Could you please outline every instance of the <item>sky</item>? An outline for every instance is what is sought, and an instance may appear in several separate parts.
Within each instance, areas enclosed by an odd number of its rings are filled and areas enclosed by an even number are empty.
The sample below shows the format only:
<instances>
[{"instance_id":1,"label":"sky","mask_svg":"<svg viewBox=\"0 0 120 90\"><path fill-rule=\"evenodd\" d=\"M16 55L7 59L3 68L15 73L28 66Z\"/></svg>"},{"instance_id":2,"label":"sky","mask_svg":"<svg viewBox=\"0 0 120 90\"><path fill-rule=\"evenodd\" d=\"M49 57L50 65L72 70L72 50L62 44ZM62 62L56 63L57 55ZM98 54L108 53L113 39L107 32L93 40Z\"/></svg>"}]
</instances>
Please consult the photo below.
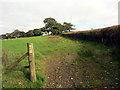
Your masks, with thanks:
<instances>
[{"instance_id":1,"label":"sky","mask_svg":"<svg viewBox=\"0 0 120 90\"><path fill-rule=\"evenodd\" d=\"M43 20L46 18L51 17L57 20L57 22L58 22L62 24L64 22L69 22L75 25L76 30L88 30L92 28L94 29L97 28L101 28L109 26L118 25L118 4L119 0L0 0L0 34L9 33L14 31L16 29L20 29L18 30L27 32L28 30L32 30L36 28L40 28L44 26Z\"/></svg>"}]
</instances>

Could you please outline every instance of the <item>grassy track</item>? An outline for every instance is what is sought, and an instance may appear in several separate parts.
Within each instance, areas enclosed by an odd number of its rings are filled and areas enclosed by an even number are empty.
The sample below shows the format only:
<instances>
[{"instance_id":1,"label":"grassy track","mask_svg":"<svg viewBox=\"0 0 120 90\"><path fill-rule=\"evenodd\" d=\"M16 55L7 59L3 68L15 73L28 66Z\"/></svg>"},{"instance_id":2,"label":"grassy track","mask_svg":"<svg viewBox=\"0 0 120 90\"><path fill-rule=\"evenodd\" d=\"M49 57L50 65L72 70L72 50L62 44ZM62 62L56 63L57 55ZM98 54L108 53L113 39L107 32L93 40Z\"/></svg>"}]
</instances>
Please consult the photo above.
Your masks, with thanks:
<instances>
[{"instance_id":1,"label":"grassy track","mask_svg":"<svg viewBox=\"0 0 120 90\"><path fill-rule=\"evenodd\" d=\"M29 69L24 69L19 67L21 67L29 64L28 63L27 58L18 64L18 66L13 70L7 73L3 74L3 87L6 88L12 88L16 87L21 88L19 87L26 88L33 88L38 87L36 88L45 87L55 87L59 88L64 87L81 87L85 88L106 87L118 87L119 81L119 64L118 62L114 60L113 56L111 55L113 52L113 48L110 48L101 44L91 42L81 41L74 41L63 37L57 36L41 36L39 37L22 38L16 39L4 40L2 41L3 47L3 70L7 69L8 67L12 65L12 63L22 56L23 54L27 52L27 43L33 43L34 45L35 53L35 57L37 76L37 82L34 83L30 82L29 77Z\"/></svg>"}]
</instances>

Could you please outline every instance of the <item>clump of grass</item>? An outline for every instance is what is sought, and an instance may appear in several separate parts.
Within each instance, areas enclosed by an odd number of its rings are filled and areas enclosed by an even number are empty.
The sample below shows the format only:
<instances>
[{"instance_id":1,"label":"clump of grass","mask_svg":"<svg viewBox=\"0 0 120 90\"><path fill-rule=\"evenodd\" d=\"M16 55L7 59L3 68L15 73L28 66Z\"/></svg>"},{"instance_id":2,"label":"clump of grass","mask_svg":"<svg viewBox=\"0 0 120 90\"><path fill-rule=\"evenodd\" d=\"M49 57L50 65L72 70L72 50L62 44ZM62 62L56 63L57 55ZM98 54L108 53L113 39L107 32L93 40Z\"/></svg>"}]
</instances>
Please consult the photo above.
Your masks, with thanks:
<instances>
[{"instance_id":1,"label":"clump of grass","mask_svg":"<svg viewBox=\"0 0 120 90\"><path fill-rule=\"evenodd\" d=\"M36 75L37 81L33 83L30 81L30 74L29 69L26 69L22 70L25 75L26 79L28 80L31 85L37 88L42 88L46 82L45 77L40 71L36 71Z\"/></svg>"},{"instance_id":2,"label":"clump of grass","mask_svg":"<svg viewBox=\"0 0 120 90\"><path fill-rule=\"evenodd\" d=\"M40 86L43 87L44 86L46 82L45 77L41 72L37 71L36 70L36 75L37 81L35 83L36 86Z\"/></svg>"},{"instance_id":3,"label":"clump of grass","mask_svg":"<svg viewBox=\"0 0 120 90\"><path fill-rule=\"evenodd\" d=\"M120 47L119 46L115 46L117 47L112 48L112 53L111 51L110 55L114 61L115 60L117 62L119 62L119 67L120 65Z\"/></svg>"},{"instance_id":4,"label":"clump of grass","mask_svg":"<svg viewBox=\"0 0 120 90\"><path fill-rule=\"evenodd\" d=\"M78 52L79 55L83 57L89 57L93 56L92 51L88 48L90 47L86 48L86 47L82 49L81 52Z\"/></svg>"}]
</instances>

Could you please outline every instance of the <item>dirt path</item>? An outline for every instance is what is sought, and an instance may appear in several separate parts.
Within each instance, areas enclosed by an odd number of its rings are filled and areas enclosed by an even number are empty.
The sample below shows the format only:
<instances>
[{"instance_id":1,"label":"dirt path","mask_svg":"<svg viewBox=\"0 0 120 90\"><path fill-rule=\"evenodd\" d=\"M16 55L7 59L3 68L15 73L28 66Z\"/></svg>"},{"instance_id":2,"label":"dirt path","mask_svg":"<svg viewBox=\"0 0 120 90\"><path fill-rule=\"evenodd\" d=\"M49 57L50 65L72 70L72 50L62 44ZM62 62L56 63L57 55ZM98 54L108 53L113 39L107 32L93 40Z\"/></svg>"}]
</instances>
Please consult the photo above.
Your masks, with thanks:
<instances>
[{"instance_id":1,"label":"dirt path","mask_svg":"<svg viewBox=\"0 0 120 90\"><path fill-rule=\"evenodd\" d=\"M54 54L54 58L55 57L53 60L49 60L47 61L45 67L46 65L46 69L47 73L46 71L47 82L48 82L46 86L47 88L51 87L56 88L66 88L81 87L81 88L84 87L79 85L82 84L84 82L90 81L96 79L94 78L89 78L90 74L90 72L86 70L86 66L90 68L93 68L94 67L93 63L83 60L78 59L80 60L78 61L75 54L76 53L69 51L71 52L69 52L61 58L56 54ZM80 63L77 62L81 61L80 62ZM94 69L93 70L94 72Z\"/></svg>"},{"instance_id":2,"label":"dirt path","mask_svg":"<svg viewBox=\"0 0 120 90\"><path fill-rule=\"evenodd\" d=\"M114 83L113 82L113 86L111 82L111 86L107 86L106 82L109 82L111 79L110 75L106 70L104 71L100 66L96 64L96 62L89 60L84 60L79 57L76 53L72 51L67 51L65 55L61 55L56 53L52 53L52 55L51 59L48 60L48 58L44 63L46 68L45 69L43 72L44 72L47 79L47 83L45 87L48 88L79 88L101 88L99 87L106 88L111 88L118 87L117 83L114 87Z\"/></svg>"},{"instance_id":3,"label":"dirt path","mask_svg":"<svg viewBox=\"0 0 120 90\"><path fill-rule=\"evenodd\" d=\"M76 79L78 80L81 78L76 78L74 77L78 77L76 73L79 68L73 67L75 66L71 63L74 63L73 58L69 55L63 57L63 60L60 60L59 56L55 55L56 59L54 60L50 60L52 61L47 62L46 69L47 67L47 73L46 73L47 75L48 83L46 87L63 87L61 88L67 87L65 88L69 87L73 87L77 86L75 84Z\"/></svg>"}]
</instances>

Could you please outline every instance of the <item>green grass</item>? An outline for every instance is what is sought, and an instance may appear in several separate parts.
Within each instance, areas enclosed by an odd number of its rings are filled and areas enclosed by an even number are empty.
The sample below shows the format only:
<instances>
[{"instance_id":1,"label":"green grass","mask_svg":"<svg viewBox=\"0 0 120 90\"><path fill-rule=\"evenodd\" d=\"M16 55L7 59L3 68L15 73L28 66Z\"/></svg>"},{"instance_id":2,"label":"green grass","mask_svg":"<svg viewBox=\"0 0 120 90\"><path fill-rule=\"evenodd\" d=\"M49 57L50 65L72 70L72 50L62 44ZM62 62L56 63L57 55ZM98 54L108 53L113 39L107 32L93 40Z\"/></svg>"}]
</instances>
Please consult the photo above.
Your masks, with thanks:
<instances>
[{"instance_id":1,"label":"green grass","mask_svg":"<svg viewBox=\"0 0 120 90\"><path fill-rule=\"evenodd\" d=\"M3 83L2 81L3 85L3 88L42 88L43 85L44 87L45 81L45 77L44 77L42 73L41 75L41 73L37 71L36 73L37 81L35 82L34 83L29 80L29 70L24 70L24 72L22 71L12 71L6 74L4 74L3 79ZM10 78L5 78L8 77Z\"/></svg>"},{"instance_id":2,"label":"green grass","mask_svg":"<svg viewBox=\"0 0 120 90\"><path fill-rule=\"evenodd\" d=\"M55 40L49 39L48 36L40 36L42 37L37 37L25 38L15 39L7 40L3 40L3 52L6 52L8 55L8 60L7 62L3 67L7 69L9 67L13 64L13 62L20 58L23 54L27 52L27 43L33 43L34 45L35 57L36 61L36 67L37 67L41 64L39 63L37 63L38 62L42 60L45 60L46 57L50 57L50 53L54 52L58 52L64 49L67 50L70 48L66 46L68 45L66 44L70 45L68 44L72 44L70 46L71 48L69 49L73 49L72 45L73 46L76 47L75 42L71 41L72 40L67 40L67 41L66 43L66 39L65 39L61 37L59 37L58 41L57 39ZM27 57L26 59L19 63L18 67L21 66L29 65L28 64ZM19 83L14 82L15 86L11 86L7 85L7 87L14 87ZM9 76L7 75L9 74L4 74L6 75L3 75L3 79L4 81L4 77L7 79L9 79L5 77ZM22 73L17 73L19 74L17 75L24 76L22 75L21 74L24 74ZM5 84L6 87L6 82L3 81L3 86ZM40 85L37 86L39 87L44 86L42 85L44 84L40 84ZM28 87L32 85L27 85L24 87L28 86ZM16 75L16 73L14 74L13 72L12 74ZM10 78L12 76L11 74ZM14 78L13 76L12 80ZM31 86L34 87L34 86L35 85ZM25 78L27 77L22 77ZM28 76L27 79L29 78ZM28 83L31 81L27 82ZM22 70L21 72L23 72ZM19 87L18 85L17 87Z\"/></svg>"},{"instance_id":3,"label":"green grass","mask_svg":"<svg viewBox=\"0 0 120 90\"><path fill-rule=\"evenodd\" d=\"M81 70L81 72L85 72L84 71L88 72L90 79L90 80L82 82L78 87L98 87L106 85L116 85L114 84L120 81L115 78L118 77L119 70L118 69L118 62L113 62L115 61L113 57L112 59L111 53L113 53L112 50L112 48L110 48L101 44L96 43L92 42L82 41L76 41L72 40L62 37L58 36L58 38L48 38L51 36L39 36L41 37L36 37L24 38L14 39L4 40L2 41L3 51L3 70L7 69L9 67L18 59L24 54L27 52L27 43L33 43L34 47L35 55L35 59L37 78L37 82L33 83L29 80L29 69L18 68L20 67L28 65L28 63L27 58L19 63L15 69L7 73L3 74L3 87L6 88L34 88L38 87L37 88L45 87L45 85L47 82L44 71L46 66L41 62L51 61L54 57L57 60L56 56L53 54L55 53L61 58L60 60L65 57L61 57L67 54L66 53L70 51L75 52L75 54L70 56L72 57L70 58L74 57L75 61L74 60L73 65L78 66L82 66L86 65L84 69ZM99 77L96 75L102 75L100 76L108 79L104 82L104 83L99 80L91 80L91 78L95 78ZM87 66L87 63L90 63L94 66L92 67ZM81 63L81 59L85 61L84 63ZM93 68L95 68L95 72L93 72L93 70ZM111 73L108 76L107 72ZM39 71L41 70L42 67L43 71ZM92 71L93 73L92 75L91 73ZM113 75L116 74L116 76Z\"/></svg>"}]
</instances>

